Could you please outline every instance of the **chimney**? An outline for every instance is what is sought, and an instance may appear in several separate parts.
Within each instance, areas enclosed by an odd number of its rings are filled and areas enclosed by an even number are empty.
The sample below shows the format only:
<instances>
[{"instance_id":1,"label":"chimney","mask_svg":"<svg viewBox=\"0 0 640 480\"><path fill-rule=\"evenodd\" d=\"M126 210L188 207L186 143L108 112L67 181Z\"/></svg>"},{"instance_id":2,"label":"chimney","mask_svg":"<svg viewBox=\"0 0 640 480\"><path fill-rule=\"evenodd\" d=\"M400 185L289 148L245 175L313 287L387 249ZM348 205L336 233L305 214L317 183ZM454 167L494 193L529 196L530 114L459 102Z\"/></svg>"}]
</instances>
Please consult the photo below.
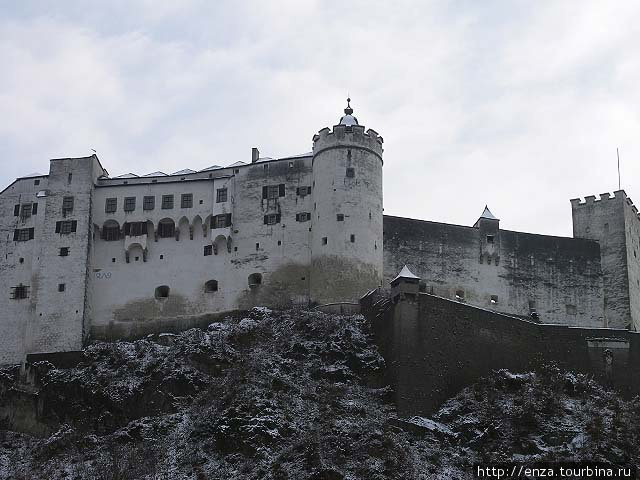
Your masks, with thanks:
<instances>
[{"instance_id":1,"label":"chimney","mask_svg":"<svg viewBox=\"0 0 640 480\"><path fill-rule=\"evenodd\" d=\"M259 152L258 148L254 147L252 149L252 163L256 163L258 161L259 157Z\"/></svg>"}]
</instances>

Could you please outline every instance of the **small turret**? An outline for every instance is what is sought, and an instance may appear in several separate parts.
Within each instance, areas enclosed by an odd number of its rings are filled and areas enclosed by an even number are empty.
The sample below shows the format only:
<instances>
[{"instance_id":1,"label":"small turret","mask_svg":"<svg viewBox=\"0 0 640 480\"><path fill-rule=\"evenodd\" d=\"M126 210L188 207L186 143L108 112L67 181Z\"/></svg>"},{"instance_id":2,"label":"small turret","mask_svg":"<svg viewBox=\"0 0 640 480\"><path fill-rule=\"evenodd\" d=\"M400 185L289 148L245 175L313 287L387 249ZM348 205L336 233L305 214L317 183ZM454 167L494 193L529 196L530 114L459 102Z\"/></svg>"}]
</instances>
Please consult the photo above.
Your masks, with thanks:
<instances>
[{"instance_id":1,"label":"small turret","mask_svg":"<svg viewBox=\"0 0 640 480\"><path fill-rule=\"evenodd\" d=\"M485 205L484 211L474 225L474 228L479 228L480 259L480 263L493 264L498 265L500 257L499 219L492 214L487 205Z\"/></svg>"},{"instance_id":2,"label":"small turret","mask_svg":"<svg viewBox=\"0 0 640 480\"><path fill-rule=\"evenodd\" d=\"M417 296L419 292L419 288L420 278L411 272L407 265L404 266L396 277L390 282L391 288L391 296L394 300L401 295Z\"/></svg>"}]
</instances>

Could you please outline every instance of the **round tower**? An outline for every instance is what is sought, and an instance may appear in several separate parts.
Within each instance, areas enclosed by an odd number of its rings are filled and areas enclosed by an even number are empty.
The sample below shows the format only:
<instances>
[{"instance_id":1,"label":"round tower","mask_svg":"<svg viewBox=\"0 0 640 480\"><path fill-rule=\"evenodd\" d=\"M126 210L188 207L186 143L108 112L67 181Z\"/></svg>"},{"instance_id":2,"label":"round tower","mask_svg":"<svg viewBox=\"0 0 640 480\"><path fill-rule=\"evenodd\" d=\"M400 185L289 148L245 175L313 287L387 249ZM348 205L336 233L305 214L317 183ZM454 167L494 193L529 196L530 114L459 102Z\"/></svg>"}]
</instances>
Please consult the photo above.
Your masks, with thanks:
<instances>
[{"instance_id":1,"label":"round tower","mask_svg":"<svg viewBox=\"0 0 640 480\"><path fill-rule=\"evenodd\" d=\"M312 302L327 303L342 301L355 301L368 291L381 285L383 276L383 249L382 138L374 131L359 124L347 99L348 104L338 125L320 130L313 138L313 210L312 215L310 296Z\"/></svg>"}]
</instances>

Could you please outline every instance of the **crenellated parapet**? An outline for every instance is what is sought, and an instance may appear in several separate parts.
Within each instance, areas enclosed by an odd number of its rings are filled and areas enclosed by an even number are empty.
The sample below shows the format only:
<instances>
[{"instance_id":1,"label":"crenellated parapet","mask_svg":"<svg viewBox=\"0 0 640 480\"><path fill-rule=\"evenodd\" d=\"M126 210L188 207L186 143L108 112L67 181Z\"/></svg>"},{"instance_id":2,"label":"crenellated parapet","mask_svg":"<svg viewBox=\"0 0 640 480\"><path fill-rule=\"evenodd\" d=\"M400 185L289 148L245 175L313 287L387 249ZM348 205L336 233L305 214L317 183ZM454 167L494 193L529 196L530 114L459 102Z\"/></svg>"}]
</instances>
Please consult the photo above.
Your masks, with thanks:
<instances>
[{"instance_id":1,"label":"crenellated parapet","mask_svg":"<svg viewBox=\"0 0 640 480\"><path fill-rule=\"evenodd\" d=\"M603 206L612 202L624 202L624 204L631 208L634 215L640 220L640 215L638 209L634 204L631 198L627 196L626 192L623 190L619 190L612 193L607 192L602 193L598 196L593 195L585 196L584 199L576 198L570 200L573 210L579 209L590 206L599 205L603 205Z\"/></svg>"},{"instance_id":2,"label":"crenellated parapet","mask_svg":"<svg viewBox=\"0 0 640 480\"><path fill-rule=\"evenodd\" d=\"M328 149L349 147L350 148L360 148L368 151L374 154L382 161L383 147L382 149L383 139L375 130L370 128L365 131L365 127L361 125L347 125L339 124L330 129L326 127L320 130L313 138L313 152L314 156Z\"/></svg>"}]
</instances>

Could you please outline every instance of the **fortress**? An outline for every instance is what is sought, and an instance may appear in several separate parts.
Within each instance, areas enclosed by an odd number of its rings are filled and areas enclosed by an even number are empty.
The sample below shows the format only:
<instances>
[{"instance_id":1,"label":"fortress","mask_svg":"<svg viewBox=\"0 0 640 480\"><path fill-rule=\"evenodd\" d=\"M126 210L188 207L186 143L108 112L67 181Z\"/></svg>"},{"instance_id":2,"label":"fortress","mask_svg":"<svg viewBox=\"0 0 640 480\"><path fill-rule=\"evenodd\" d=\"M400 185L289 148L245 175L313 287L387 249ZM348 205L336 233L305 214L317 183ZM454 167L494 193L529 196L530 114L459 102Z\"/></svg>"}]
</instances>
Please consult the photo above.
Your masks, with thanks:
<instances>
[{"instance_id":1,"label":"fortress","mask_svg":"<svg viewBox=\"0 0 640 480\"><path fill-rule=\"evenodd\" d=\"M76 351L89 339L127 338L207 322L214 314L261 305L284 307L356 301L369 290L388 285L406 263L421 279L420 291L538 322L597 328L623 328L635 331L640 325L640 222L638 212L624 191L572 200L574 239L500 230L499 221L487 208L471 228L383 215L382 174L383 139L378 133L359 124L349 104L337 125L314 134L312 153L277 159L261 158L254 148L250 162L171 173L128 174L111 178L96 157L51 159L48 175L34 174L19 178L0 193L0 291L4 298L0 319L0 363L19 363L30 353Z\"/></svg>"}]
</instances>

